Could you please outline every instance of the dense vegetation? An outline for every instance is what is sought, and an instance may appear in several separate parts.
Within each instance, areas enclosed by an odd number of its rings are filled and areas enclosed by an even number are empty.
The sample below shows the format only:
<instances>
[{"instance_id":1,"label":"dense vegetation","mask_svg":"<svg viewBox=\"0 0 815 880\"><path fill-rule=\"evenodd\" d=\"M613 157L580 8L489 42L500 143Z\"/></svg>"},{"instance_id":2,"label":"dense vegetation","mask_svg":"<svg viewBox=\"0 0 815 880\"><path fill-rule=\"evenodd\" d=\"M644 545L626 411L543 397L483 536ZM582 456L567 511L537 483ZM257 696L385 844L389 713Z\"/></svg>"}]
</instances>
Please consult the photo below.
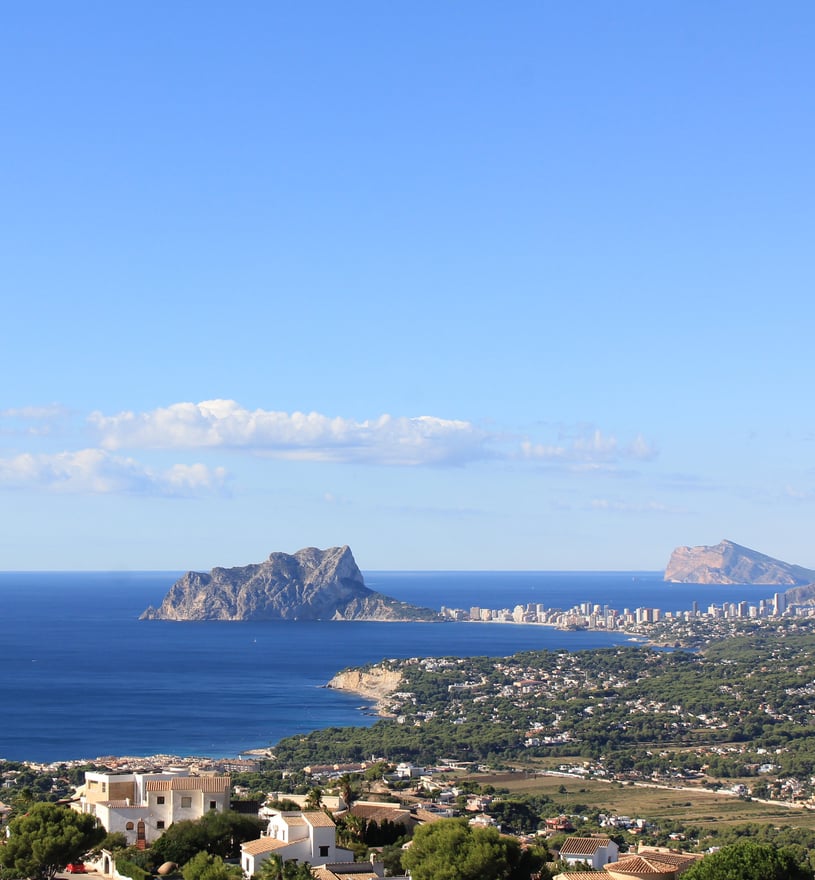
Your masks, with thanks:
<instances>
[{"instance_id":1,"label":"dense vegetation","mask_svg":"<svg viewBox=\"0 0 815 880\"><path fill-rule=\"evenodd\" d=\"M753 841L744 841L725 848L711 855L694 865L683 874L684 880L812 880L812 871L806 864L802 864L794 852L765 843Z\"/></svg>"},{"instance_id":2,"label":"dense vegetation","mask_svg":"<svg viewBox=\"0 0 815 880\"><path fill-rule=\"evenodd\" d=\"M493 763L561 755L578 755L603 760L613 773L635 768L645 774L677 763L676 749L683 750L682 767L692 770L708 769L710 776L754 776L772 753L773 775L806 778L815 762L815 737L811 736L815 709L815 636L810 632L781 629L723 641L700 653L622 647L582 652L526 652L502 659L484 658L387 661L403 672L403 681L389 708L397 718L382 720L367 728L332 728L282 740L275 749L280 766L300 766L331 761L359 761L373 754L421 763L445 758ZM654 753L654 746L672 749L670 755ZM728 752L715 747L735 743L739 748Z\"/></svg>"}]
</instances>

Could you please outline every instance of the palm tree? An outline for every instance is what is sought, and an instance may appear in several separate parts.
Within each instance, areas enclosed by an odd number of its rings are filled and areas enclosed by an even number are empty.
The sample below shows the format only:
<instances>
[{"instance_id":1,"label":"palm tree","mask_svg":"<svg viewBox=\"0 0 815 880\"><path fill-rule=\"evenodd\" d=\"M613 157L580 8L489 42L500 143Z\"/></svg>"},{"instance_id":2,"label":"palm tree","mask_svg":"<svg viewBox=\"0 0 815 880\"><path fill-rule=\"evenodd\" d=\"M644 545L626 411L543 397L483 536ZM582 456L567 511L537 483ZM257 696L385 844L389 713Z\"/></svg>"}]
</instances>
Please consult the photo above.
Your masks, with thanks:
<instances>
[{"instance_id":1,"label":"palm tree","mask_svg":"<svg viewBox=\"0 0 815 880\"><path fill-rule=\"evenodd\" d=\"M313 880L314 875L309 864L305 862L299 863L295 860L284 861L279 855L273 854L263 861L255 876L256 880Z\"/></svg>"},{"instance_id":2,"label":"palm tree","mask_svg":"<svg viewBox=\"0 0 815 880\"><path fill-rule=\"evenodd\" d=\"M271 854L268 858L263 861L255 875L256 880L283 880L283 870L284 864L282 859L279 855Z\"/></svg>"},{"instance_id":3,"label":"palm tree","mask_svg":"<svg viewBox=\"0 0 815 880\"><path fill-rule=\"evenodd\" d=\"M339 783L340 794L348 807L350 807L354 798L354 792L351 783L351 776L346 773L340 778Z\"/></svg>"},{"instance_id":4,"label":"palm tree","mask_svg":"<svg viewBox=\"0 0 815 880\"><path fill-rule=\"evenodd\" d=\"M305 801L305 810L319 810L321 806L322 793L320 787L314 787L309 791Z\"/></svg>"}]
</instances>

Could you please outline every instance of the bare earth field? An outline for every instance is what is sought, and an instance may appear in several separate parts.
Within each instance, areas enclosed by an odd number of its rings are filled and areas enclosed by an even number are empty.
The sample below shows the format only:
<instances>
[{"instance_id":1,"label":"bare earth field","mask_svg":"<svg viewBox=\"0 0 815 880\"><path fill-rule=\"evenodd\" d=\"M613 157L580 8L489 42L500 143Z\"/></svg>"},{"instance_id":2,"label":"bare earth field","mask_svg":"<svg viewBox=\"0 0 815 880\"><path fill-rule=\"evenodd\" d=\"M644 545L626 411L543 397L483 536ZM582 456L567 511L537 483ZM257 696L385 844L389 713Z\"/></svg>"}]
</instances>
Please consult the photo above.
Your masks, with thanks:
<instances>
[{"instance_id":1,"label":"bare earth field","mask_svg":"<svg viewBox=\"0 0 815 880\"><path fill-rule=\"evenodd\" d=\"M532 775L516 772L512 773L478 774L470 778L482 785L492 785L496 788L508 789L512 793L548 796L567 813L581 812L574 808L578 805L608 813L655 820L669 819L701 826L754 822L815 829L815 811L745 800L734 796L715 793L702 788L690 790L604 782L599 780L584 780L573 777ZM737 784L740 780L734 780L730 783ZM565 786L565 794L559 790Z\"/></svg>"}]
</instances>

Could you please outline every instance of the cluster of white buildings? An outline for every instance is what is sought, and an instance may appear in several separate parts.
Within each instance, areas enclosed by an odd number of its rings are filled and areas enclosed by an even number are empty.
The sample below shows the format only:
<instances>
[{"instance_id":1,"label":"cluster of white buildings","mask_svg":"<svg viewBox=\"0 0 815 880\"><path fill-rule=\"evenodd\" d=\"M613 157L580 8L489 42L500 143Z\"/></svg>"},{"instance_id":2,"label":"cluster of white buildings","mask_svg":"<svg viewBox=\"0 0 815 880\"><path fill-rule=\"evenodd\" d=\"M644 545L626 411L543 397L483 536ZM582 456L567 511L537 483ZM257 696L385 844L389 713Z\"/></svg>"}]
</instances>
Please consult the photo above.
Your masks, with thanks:
<instances>
[{"instance_id":1,"label":"cluster of white buildings","mask_svg":"<svg viewBox=\"0 0 815 880\"><path fill-rule=\"evenodd\" d=\"M542 603L519 604L511 608L494 609L474 606L468 610L445 607L440 608L442 616L451 621L530 624L543 624L561 628L584 627L595 629L623 630L631 626L658 622L663 619L690 621L696 619L724 619L781 617L786 615L804 616L815 613L815 609L808 606L788 606L785 593L775 593L772 599L762 599L755 605L743 601L709 605L706 611L701 611L695 601L690 610L666 611L653 607L625 608L621 611L608 606L589 602L580 603L567 610L546 608Z\"/></svg>"},{"instance_id":2,"label":"cluster of white buildings","mask_svg":"<svg viewBox=\"0 0 815 880\"><path fill-rule=\"evenodd\" d=\"M123 832L129 845L145 848L161 836L176 821L200 819L209 812L222 812L230 808L231 778L227 775L191 775L188 768L177 768L164 771L119 773L87 772L84 789L72 807L81 813L95 816L107 832ZM241 845L241 867L246 877L250 877L273 855L285 861L309 862L318 880L334 880L351 877L355 880L377 880L384 876L384 866L377 862L355 863L353 851L336 846L336 824L327 813L320 810L285 811L265 809L261 812L268 821L265 832L257 839ZM99 868L104 875L115 875L115 867L110 854L104 853Z\"/></svg>"},{"instance_id":3,"label":"cluster of white buildings","mask_svg":"<svg viewBox=\"0 0 815 880\"><path fill-rule=\"evenodd\" d=\"M229 775L192 775L186 767L158 772L87 772L85 786L74 808L83 813L96 816L108 832L123 832L129 844L145 847L162 835L173 822L201 818L209 812L227 810L230 804L231 784ZM309 863L317 880L379 880L385 876L382 862L355 862L353 852L337 846L335 822L327 812L305 808L286 811L264 807L260 814L268 823L260 838L241 844L240 864L245 878L257 874L263 863L274 856L285 862ZM616 843L607 835L569 836L560 849L560 858L578 872L558 876L567 880L583 880L582 868L605 872L609 880L631 880L657 874L663 880L674 880L701 857L655 847L640 847L637 852L620 856ZM379 817L383 810L404 813L403 821L417 821L405 810L385 803L359 802L364 816ZM105 853L99 868L105 875L116 876L110 853ZM489 799L471 797L466 805L468 810L484 810ZM490 816L478 815L470 824L492 822ZM412 766L400 765L405 777L414 775ZM336 805L341 811L348 808L339 798Z\"/></svg>"}]
</instances>

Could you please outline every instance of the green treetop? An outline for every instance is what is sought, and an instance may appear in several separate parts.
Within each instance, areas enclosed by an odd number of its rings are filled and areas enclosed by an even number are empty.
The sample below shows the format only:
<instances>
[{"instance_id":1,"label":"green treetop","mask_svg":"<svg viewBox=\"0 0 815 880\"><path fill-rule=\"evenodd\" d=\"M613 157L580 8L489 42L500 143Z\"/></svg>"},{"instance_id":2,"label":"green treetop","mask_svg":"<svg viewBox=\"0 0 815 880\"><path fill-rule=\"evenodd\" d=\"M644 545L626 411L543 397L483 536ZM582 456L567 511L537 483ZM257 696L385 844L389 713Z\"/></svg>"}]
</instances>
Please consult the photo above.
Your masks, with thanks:
<instances>
[{"instance_id":1,"label":"green treetop","mask_svg":"<svg viewBox=\"0 0 815 880\"><path fill-rule=\"evenodd\" d=\"M767 843L761 843L750 840L744 840L732 845L724 847L717 852L706 857L683 874L683 880L812 880L813 876L812 870L799 862L790 851Z\"/></svg>"},{"instance_id":2,"label":"green treetop","mask_svg":"<svg viewBox=\"0 0 815 880\"><path fill-rule=\"evenodd\" d=\"M72 861L77 861L103 839L106 833L94 817L78 813L68 808L51 803L36 803L23 815L17 817L9 823L9 837L0 848L0 865L5 876L38 880L53 880L55 874Z\"/></svg>"},{"instance_id":3,"label":"green treetop","mask_svg":"<svg viewBox=\"0 0 815 880\"><path fill-rule=\"evenodd\" d=\"M448 819L417 828L411 845L402 856L403 867L409 870L413 880L516 880L527 879L532 871L540 869L543 860L539 854L521 850L519 843L514 839L503 837L493 828L472 828L465 819Z\"/></svg>"}]
</instances>

